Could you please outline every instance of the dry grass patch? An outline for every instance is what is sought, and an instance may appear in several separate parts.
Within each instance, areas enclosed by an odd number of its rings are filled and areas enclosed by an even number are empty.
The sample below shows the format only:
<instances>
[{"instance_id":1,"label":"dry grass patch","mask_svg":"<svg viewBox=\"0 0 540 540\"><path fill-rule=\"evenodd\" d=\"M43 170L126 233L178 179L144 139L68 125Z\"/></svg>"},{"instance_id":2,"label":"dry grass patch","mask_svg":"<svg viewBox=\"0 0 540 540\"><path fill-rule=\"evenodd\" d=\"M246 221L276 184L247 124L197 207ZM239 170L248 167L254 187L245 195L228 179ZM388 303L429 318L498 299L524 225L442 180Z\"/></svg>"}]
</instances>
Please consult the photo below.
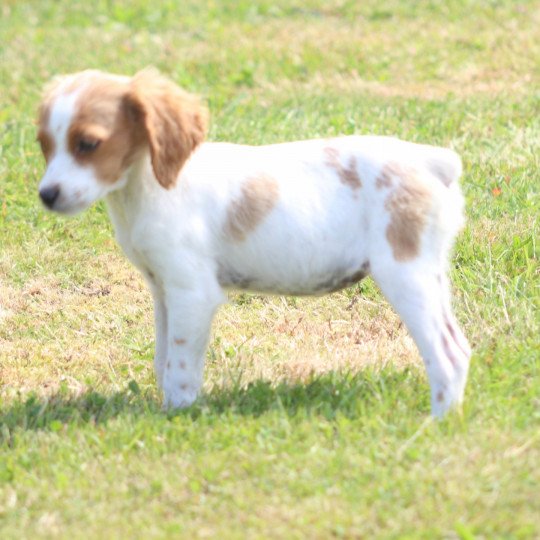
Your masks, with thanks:
<instances>
[{"instance_id":1,"label":"dry grass patch","mask_svg":"<svg viewBox=\"0 0 540 540\"><path fill-rule=\"evenodd\" d=\"M125 261L109 253L97 257L92 262L96 269L96 276L82 284L72 282L65 286L59 278L49 274L28 281L20 287L2 285L1 296L4 316L0 320L0 377L4 386L23 392L32 391L42 394L55 393L61 380L65 380L74 390L81 391L86 387L86 380L119 388L120 378L116 370L121 366L132 372L137 359L133 361L126 336L135 333L150 339L152 314L150 299L141 278Z\"/></svg>"},{"instance_id":2,"label":"dry grass patch","mask_svg":"<svg viewBox=\"0 0 540 540\"><path fill-rule=\"evenodd\" d=\"M312 375L336 371L357 372L368 367L383 368L387 363L399 369L412 365L419 366L420 360L414 344L397 316L385 301L374 302L357 294L337 293L321 298L252 297L248 304L229 304L218 315L214 327L215 345L212 349L208 384L226 384L228 379L240 377L243 385L258 379L291 382L308 380Z\"/></svg>"},{"instance_id":3,"label":"dry grass patch","mask_svg":"<svg viewBox=\"0 0 540 540\"><path fill-rule=\"evenodd\" d=\"M120 390L126 375L142 384L154 384L151 361L154 344L151 297L142 278L125 260L109 253L97 257L92 263L96 276L80 284L71 283L66 287L59 278L50 274L29 280L20 288L1 285L2 315L0 322L0 375L5 392L35 392L41 395L53 395L62 383L76 394L86 391L88 384ZM305 381L312 375L337 370L356 372L368 366L384 367L387 363L399 368L420 363L414 344L396 315L384 300L376 302L350 292L319 298L296 298L231 295L231 302L219 311L213 326L213 338L210 347L205 387L207 391L216 385L227 386L241 377L242 385L258 379L273 381Z\"/></svg>"},{"instance_id":4,"label":"dry grass patch","mask_svg":"<svg viewBox=\"0 0 540 540\"><path fill-rule=\"evenodd\" d=\"M275 93L281 95L286 92L302 92L319 94L328 91L349 94L368 94L381 97L432 100L442 99L450 95L462 98L483 94L492 96L498 94L505 95L528 94L533 78L528 74L510 81L505 78L505 74L493 73L489 76L477 73L463 73L461 77L454 77L443 80L426 82L397 80L392 82L383 82L362 78L358 72L354 71L347 74L338 74L330 79L325 75L317 73L304 82L292 81L280 82L279 84L265 83L261 85L261 94Z\"/></svg>"},{"instance_id":5,"label":"dry grass patch","mask_svg":"<svg viewBox=\"0 0 540 540\"><path fill-rule=\"evenodd\" d=\"M290 92L291 87L308 92L313 90L362 91L385 97L413 97L423 99L439 99L451 94L462 97L478 94L526 94L540 74L540 43L535 39L537 26L540 22L540 10L532 8L514 11L505 23L497 26L479 18L449 21L438 18L412 18L405 21L391 17L374 25L362 18L350 19L327 17L311 20L308 25L301 19L271 20L255 25L240 25L231 31L235 36L232 46L222 49L223 60L227 61L234 51L254 50L259 58L273 57L283 64L282 70L290 74L288 79L274 77L271 66L264 68L257 62L250 63L256 83L252 86ZM471 30L474 25L474 34L471 38ZM517 51L528 51L524 55Z\"/></svg>"}]
</instances>

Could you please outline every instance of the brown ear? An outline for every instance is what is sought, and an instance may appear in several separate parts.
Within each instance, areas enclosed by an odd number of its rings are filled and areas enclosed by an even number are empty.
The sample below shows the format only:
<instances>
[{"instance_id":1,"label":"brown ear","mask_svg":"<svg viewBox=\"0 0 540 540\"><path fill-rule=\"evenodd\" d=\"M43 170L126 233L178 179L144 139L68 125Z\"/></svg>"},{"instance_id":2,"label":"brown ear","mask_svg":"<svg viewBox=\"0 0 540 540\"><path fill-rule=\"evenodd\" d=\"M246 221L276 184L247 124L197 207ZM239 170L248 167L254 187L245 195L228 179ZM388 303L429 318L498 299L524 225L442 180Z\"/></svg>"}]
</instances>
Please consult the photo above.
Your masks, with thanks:
<instances>
[{"instance_id":1,"label":"brown ear","mask_svg":"<svg viewBox=\"0 0 540 540\"><path fill-rule=\"evenodd\" d=\"M207 111L200 103L198 98L184 91L154 70L147 69L136 74L132 79L126 99L129 115L142 127L149 146L153 171L160 184L167 189L175 185L179 172L191 153L205 139L207 122Z\"/></svg>"}]
</instances>

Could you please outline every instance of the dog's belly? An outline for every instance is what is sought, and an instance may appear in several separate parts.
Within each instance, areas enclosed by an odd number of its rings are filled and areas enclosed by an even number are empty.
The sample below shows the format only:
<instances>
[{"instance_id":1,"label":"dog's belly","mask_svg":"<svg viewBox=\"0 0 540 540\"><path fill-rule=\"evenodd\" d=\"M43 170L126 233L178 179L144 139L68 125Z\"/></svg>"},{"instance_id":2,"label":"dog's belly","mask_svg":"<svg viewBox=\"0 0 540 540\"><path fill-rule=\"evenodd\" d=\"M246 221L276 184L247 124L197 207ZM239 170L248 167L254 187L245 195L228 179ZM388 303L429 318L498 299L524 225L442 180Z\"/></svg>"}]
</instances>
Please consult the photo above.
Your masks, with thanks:
<instances>
[{"instance_id":1,"label":"dog's belly","mask_svg":"<svg viewBox=\"0 0 540 540\"><path fill-rule=\"evenodd\" d=\"M319 295L339 290L354 284L370 273L367 254L367 240L360 227L360 218L356 216L352 219L343 219L343 225L339 227L330 223L320 211L316 218L312 218L315 224L303 223L299 225L290 219L290 215L270 220L244 241L227 243L223 246L217 259L218 280L222 287L276 294L305 295Z\"/></svg>"},{"instance_id":2,"label":"dog's belly","mask_svg":"<svg viewBox=\"0 0 540 540\"><path fill-rule=\"evenodd\" d=\"M226 268L221 268L218 277L221 286L227 289L234 289L272 294L278 294L300 296L325 294L337 291L353 285L369 275L369 263L365 262L355 271L347 271L340 268L332 273L314 275L309 281L297 281L293 279L286 281L273 281L256 276L245 274Z\"/></svg>"},{"instance_id":3,"label":"dog's belly","mask_svg":"<svg viewBox=\"0 0 540 540\"><path fill-rule=\"evenodd\" d=\"M218 280L221 286L228 289L235 289L272 294L289 295L320 295L337 291L350 286L358 282L370 274L369 262L364 260L351 263L346 266L329 267L325 269L295 268L291 264L280 272L276 271L270 275L265 272L259 272L255 269L241 268L224 265L220 265L218 271Z\"/></svg>"}]
</instances>

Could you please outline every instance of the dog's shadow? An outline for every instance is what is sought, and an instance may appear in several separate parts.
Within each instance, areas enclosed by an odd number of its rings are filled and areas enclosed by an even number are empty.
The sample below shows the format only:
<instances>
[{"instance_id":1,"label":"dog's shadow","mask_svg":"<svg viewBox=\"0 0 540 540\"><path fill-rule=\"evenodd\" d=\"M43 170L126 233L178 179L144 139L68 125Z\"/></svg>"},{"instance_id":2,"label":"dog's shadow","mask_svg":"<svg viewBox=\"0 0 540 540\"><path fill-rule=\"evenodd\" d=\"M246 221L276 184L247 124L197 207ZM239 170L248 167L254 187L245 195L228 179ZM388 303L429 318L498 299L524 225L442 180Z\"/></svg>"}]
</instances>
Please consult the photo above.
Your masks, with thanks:
<instances>
[{"instance_id":1,"label":"dog's shadow","mask_svg":"<svg viewBox=\"0 0 540 540\"><path fill-rule=\"evenodd\" d=\"M234 384L212 390L198 399L194 405L184 410L163 412L155 391L142 392L134 381L130 382L125 390L109 394L90 390L75 396L63 391L45 398L32 395L12 400L6 405L0 404L0 444L10 444L16 433L23 431L60 431L67 425L93 425L104 424L117 417L128 417L157 416L168 419L184 415L195 421L202 415L213 415L232 414L255 417L277 410L290 417L300 414L311 416L322 416L330 420L339 414L352 418L364 415L368 417L375 411L386 411L390 413L400 404L405 407L416 407L423 412L428 411L427 390L417 373L410 370L389 373L364 371L353 374L336 372L311 377L307 382L274 382L266 380L258 380L242 387Z\"/></svg>"}]
</instances>

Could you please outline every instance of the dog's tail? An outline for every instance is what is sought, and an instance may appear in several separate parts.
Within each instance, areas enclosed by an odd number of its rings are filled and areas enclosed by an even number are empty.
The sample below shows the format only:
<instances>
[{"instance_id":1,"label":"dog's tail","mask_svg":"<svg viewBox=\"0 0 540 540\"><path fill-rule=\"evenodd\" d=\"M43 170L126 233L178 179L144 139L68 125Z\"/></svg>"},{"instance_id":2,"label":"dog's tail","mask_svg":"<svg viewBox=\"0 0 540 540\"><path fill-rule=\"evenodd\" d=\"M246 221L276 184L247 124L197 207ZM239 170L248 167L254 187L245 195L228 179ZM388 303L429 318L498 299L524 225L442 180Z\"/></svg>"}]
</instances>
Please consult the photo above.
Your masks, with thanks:
<instances>
[{"instance_id":1,"label":"dog's tail","mask_svg":"<svg viewBox=\"0 0 540 540\"><path fill-rule=\"evenodd\" d=\"M462 173L462 164L460 156L451 149L427 145L421 145L424 164L428 171L442 182L446 187L450 187L452 184L456 184Z\"/></svg>"},{"instance_id":2,"label":"dog's tail","mask_svg":"<svg viewBox=\"0 0 540 540\"><path fill-rule=\"evenodd\" d=\"M449 253L456 236L463 227L465 222L464 207L464 200L459 181L463 169L460 156L451 149L426 145L422 145L420 160L428 174L433 178L432 191L434 206L434 215L433 222L434 228L437 232L438 241L443 247L443 253Z\"/></svg>"}]
</instances>

